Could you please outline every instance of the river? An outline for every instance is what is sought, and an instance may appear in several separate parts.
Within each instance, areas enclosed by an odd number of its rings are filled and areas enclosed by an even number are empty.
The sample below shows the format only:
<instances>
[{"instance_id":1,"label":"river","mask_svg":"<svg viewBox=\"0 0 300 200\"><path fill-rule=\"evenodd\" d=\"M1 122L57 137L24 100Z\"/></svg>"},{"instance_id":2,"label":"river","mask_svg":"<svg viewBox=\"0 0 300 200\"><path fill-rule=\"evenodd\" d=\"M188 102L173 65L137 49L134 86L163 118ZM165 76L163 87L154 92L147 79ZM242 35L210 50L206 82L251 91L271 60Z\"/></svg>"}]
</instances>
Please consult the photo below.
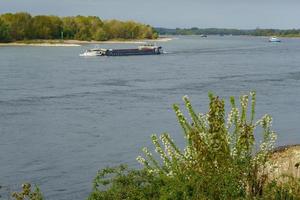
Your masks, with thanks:
<instances>
[{"instance_id":1,"label":"river","mask_svg":"<svg viewBox=\"0 0 300 200\"><path fill-rule=\"evenodd\" d=\"M266 37L209 36L205 39L198 36L179 36L168 42L160 42L167 54L148 56L82 58L78 56L84 49L93 47L93 45L78 47L0 47L0 183L3 187L0 193L5 199L9 191L19 190L22 182L31 182L39 185L47 199L54 200L85 199L91 190L93 178L99 168L126 163L132 167L139 167L135 159L141 152L141 148L145 146L151 147L150 134L168 131L181 147L185 144L181 130L177 123L172 107L172 103L179 103L183 108L182 95L188 95L197 111L206 113L208 103L207 92L211 91L227 100L231 95L238 96L253 90L257 90L257 115L270 114L274 117L273 126L278 133L278 145L300 143L300 39L283 39L281 43L269 43ZM105 48L132 47L136 45L124 44L104 44Z\"/></svg>"}]
</instances>

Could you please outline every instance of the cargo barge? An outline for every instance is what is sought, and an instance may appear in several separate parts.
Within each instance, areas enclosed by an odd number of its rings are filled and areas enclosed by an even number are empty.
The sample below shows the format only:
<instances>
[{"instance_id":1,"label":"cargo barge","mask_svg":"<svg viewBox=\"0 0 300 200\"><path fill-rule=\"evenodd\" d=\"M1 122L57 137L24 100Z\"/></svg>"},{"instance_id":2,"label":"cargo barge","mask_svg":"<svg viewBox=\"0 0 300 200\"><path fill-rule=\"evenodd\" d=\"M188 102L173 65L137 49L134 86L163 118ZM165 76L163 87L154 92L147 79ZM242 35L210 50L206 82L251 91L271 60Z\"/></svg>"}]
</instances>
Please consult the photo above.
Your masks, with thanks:
<instances>
[{"instance_id":1,"label":"cargo barge","mask_svg":"<svg viewBox=\"0 0 300 200\"><path fill-rule=\"evenodd\" d=\"M162 48L163 47L150 44L146 44L146 45L139 46L138 48L132 49L110 49L96 48L87 50L83 53L79 55L81 56L122 56L141 55L157 55L162 53Z\"/></svg>"}]
</instances>

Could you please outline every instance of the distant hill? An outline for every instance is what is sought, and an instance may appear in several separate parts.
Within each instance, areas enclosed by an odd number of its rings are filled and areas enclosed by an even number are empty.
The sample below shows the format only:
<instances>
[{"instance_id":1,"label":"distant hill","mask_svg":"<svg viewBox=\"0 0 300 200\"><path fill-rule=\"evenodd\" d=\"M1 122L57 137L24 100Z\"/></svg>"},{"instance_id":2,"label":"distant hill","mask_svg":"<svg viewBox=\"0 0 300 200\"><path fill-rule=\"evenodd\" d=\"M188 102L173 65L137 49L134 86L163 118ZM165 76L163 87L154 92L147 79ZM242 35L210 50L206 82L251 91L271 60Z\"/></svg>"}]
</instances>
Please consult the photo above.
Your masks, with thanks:
<instances>
[{"instance_id":1,"label":"distant hill","mask_svg":"<svg viewBox=\"0 0 300 200\"><path fill-rule=\"evenodd\" d=\"M300 37L300 29L291 29L287 30L275 29L258 29L260 28L254 29L236 29L214 28L199 28L195 27L191 28L177 28L173 29L169 28L157 27L154 29L161 35L199 35L203 34L208 35L242 35L263 36L270 36L275 35L285 37Z\"/></svg>"}]
</instances>

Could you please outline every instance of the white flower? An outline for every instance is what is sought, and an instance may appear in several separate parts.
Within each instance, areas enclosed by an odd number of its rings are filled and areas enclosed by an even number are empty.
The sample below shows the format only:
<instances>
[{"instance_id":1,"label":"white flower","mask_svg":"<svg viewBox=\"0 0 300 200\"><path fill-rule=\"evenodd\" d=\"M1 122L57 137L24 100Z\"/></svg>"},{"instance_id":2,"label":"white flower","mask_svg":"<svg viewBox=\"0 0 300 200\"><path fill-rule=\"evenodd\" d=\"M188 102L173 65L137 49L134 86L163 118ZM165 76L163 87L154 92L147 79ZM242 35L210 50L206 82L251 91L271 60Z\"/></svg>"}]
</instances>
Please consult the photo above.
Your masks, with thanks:
<instances>
[{"instance_id":1,"label":"white flower","mask_svg":"<svg viewBox=\"0 0 300 200\"><path fill-rule=\"evenodd\" d=\"M146 161L143 157L139 156L135 159L140 163L140 164L145 165Z\"/></svg>"}]
</instances>

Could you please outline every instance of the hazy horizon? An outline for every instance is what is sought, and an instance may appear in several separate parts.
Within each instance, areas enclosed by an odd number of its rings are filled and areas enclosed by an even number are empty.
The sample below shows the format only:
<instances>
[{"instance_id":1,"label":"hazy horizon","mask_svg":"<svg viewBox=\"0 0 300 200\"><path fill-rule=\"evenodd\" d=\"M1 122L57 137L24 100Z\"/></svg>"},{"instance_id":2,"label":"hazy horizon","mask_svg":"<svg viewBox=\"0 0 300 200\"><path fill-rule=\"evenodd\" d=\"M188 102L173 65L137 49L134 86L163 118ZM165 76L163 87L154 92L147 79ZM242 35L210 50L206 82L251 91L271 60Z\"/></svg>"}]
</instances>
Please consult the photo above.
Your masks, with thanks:
<instances>
[{"instance_id":1,"label":"hazy horizon","mask_svg":"<svg viewBox=\"0 0 300 200\"><path fill-rule=\"evenodd\" d=\"M0 0L0 13L14 12L27 12L33 15L54 15L63 16L86 15L91 15L98 16L102 19L109 19L132 20L148 24L155 27L174 28L189 28L193 27L204 28L225 28L248 29L263 28L286 29L300 29L300 12L298 12L300 5L300 1L290 0L283 2L279 0L270 0L260 1L256 0L248 1L230 0L226 1L214 0L190 0L186 2L175 0L165 0L162 2L155 0L142 2L139 0L129 0L125 1L115 0L88 0L84 1L74 0L54 0L48 1L32 0L28 0L21 2L17 0Z\"/></svg>"}]
</instances>

